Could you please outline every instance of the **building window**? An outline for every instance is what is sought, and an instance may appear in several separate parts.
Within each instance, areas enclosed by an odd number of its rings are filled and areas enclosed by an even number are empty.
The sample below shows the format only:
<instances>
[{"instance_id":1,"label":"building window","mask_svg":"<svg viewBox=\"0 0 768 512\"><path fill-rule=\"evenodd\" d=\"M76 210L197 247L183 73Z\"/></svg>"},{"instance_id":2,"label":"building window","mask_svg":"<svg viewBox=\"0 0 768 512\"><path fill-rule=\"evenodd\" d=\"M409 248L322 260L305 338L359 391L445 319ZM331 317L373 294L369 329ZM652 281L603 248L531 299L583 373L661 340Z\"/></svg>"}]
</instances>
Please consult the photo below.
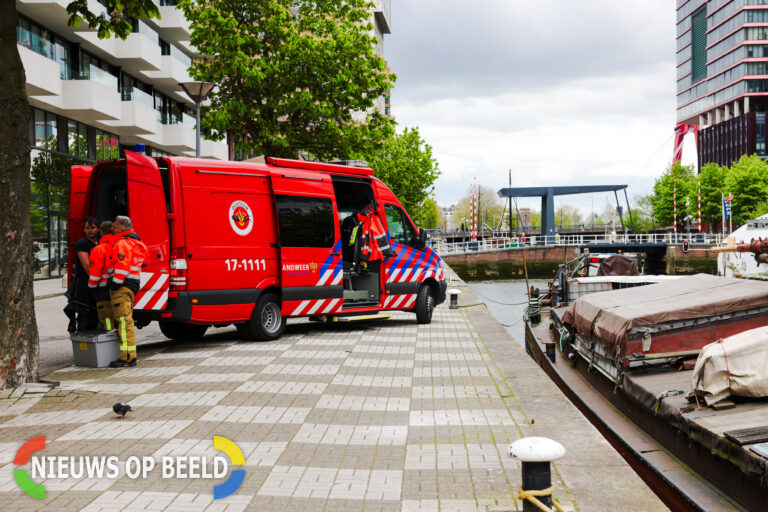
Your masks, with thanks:
<instances>
[{"instance_id":1,"label":"building window","mask_svg":"<svg viewBox=\"0 0 768 512\"><path fill-rule=\"evenodd\" d=\"M96 160L102 160L115 159L119 158L119 140L118 136L96 129Z\"/></svg>"},{"instance_id":2,"label":"building window","mask_svg":"<svg viewBox=\"0 0 768 512\"><path fill-rule=\"evenodd\" d=\"M692 15L692 76L691 80L693 84L706 77L706 63L707 53L706 49L707 41L707 37L706 6Z\"/></svg>"},{"instance_id":3,"label":"building window","mask_svg":"<svg viewBox=\"0 0 768 512\"><path fill-rule=\"evenodd\" d=\"M333 246L335 237L332 199L315 197L276 195L275 199L277 210L281 247L315 247L328 248Z\"/></svg>"}]
</instances>

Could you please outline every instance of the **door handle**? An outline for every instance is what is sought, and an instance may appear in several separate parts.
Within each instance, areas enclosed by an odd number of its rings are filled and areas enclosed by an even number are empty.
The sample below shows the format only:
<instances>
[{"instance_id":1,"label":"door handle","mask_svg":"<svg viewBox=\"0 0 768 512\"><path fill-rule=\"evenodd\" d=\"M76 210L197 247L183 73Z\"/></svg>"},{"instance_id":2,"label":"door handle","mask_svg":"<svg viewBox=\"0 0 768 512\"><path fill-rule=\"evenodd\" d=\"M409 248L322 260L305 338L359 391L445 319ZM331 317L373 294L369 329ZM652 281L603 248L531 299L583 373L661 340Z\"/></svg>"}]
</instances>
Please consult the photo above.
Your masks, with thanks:
<instances>
[{"instance_id":1,"label":"door handle","mask_svg":"<svg viewBox=\"0 0 768 512\"><path fill-rule=\"evenodd\" d=\"M158 259L162 258L162 256L161 252L158 251L157 256Z\"/></svg>"},{"instance_id":2,"label":"door handle","mask_svg":"<svg viewBox=\"0 0 768 512\"><path fill-rule=\"evenodd\" d=\"M331 255L334 256L339 256L342 254L338 252L332 252Z\"/></svg>"}]
</instances>

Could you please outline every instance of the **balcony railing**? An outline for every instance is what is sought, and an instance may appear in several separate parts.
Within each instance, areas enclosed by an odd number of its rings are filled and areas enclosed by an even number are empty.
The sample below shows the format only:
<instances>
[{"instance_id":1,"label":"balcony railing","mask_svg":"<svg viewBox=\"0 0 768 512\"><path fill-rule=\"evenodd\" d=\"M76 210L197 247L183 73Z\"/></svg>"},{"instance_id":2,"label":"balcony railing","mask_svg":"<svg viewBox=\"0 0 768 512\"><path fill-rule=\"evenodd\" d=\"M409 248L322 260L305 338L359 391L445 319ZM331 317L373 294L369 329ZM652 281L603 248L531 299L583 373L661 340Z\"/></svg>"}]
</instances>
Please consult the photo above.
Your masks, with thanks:
<instances>
[{"instance_id":1,"label":"balcony railing","mask_svg":"<svg viewBox=\"0 0 768 512\"><path fill-rule=\"evenodd\" d=\"M192 63L192 59L175 46L169 43L167 46L162 48L162 55L169 55L175 58L181 62L186 68L190 67Z\"/></svg>"},{"instance_id":2,"label":"balcony railing","mask_svg":"<svg viewBox=\"0 0 768 512\"><path fill-rule=\"evenodd\" d=\"M73 79L78 80L90 80L110 88L115 91L118 91L117 77L104 70L103 70L92 64L90 64L87 71L83 71L73 76Z\"/></svg>"},{"instance_id":3,"label":"balcony railing","mask_svg":"<svg viewBox=\"0 0 768 512\"><path fill-rule=\"evenodd\" d=\"M162 124L167 125L182 125L189 128L194 128L196 123L194 118L187 114L183 113L179 116L178 114L169 114L158 110L157 115L157 121Z\"/></svg>"},{"instance_id":4,"label":"balcony railing","mask_svg":"<svg viewBox=\"0 0 768 512\"><path fill-rule=\"evenodd\" d=\"M121 101L135 101L144 105L154 110L154 102L153 97L149 94L137 88L131 87L121 87Z\"/></svg>"},{"instance_id":5,"label":"balcony railing","mask_svg":"<svg viewBox=\"0 0 768 512\"><path fill-rule=\"evenodd\" d=\"M22 27L17 26L17 44L43 56L52 60L55 60L55 48L53 43L39 35L32 32Z\"/></svg>"}]
</instances>

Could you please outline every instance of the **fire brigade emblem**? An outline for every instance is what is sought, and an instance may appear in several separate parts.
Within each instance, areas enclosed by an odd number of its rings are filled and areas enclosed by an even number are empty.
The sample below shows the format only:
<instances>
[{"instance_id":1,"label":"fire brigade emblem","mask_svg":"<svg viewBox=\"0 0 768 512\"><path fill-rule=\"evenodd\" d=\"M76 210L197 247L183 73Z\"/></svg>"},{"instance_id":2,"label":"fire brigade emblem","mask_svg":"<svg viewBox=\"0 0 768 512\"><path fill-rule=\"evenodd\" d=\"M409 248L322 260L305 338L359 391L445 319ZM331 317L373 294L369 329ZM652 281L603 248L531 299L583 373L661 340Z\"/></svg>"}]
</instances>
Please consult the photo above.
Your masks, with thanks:
<instances>
[{"instance_id":1,"label":"fire brigade emblem","mask_svg":"<svg viewBox=\"0 0 768 512\"><path fill-rule=\"evenodd\" d=\"M310 269L313 274L317 272L318 266L318 264L314 261L310 263Z\"/></svg>"},{"instance_id":2,"label":"fire brigade emblem","mask_svg":"<svg viewBox=\"0 0 768 512\"><path fill-rule=\"evenodd\" d=\"M253 227L253 215L251 209L246 202L237 200L230 205L229 212L229 221L232 228L235 233L241 236L245 236L249 234Z\"/></svg>"}]
</instances>

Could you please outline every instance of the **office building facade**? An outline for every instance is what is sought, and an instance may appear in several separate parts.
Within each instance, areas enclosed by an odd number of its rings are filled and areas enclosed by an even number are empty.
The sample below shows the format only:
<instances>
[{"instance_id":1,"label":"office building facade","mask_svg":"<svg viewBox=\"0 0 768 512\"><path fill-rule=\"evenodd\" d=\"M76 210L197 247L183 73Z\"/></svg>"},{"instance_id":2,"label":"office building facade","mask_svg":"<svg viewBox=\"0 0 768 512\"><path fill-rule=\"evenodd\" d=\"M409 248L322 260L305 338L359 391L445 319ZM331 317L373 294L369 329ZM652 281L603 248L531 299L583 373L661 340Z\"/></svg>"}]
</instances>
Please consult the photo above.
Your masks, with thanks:
<instances>
[{"instance_id":1,"label":"office building facade","mask_svg":"<svg viewBox=\"0 0 768 512\"><path fill-rule=\"evenodd\" d=\"M35 278L60 277L66 270L68 204L70 167L75 164L87 164L100 160L120 157L126 149L134 150L137 144L143 144L148 155L195 155L194 105L177 83L191 80L187 70L197 52L189 43L189 25L175 5L175 0L158 0L161 19L144 21L134 20L132 33L124 40L117 38L101 39L85 25L78 28L68 26L67 2L18 0L17 47L26 73L26 87L32 112L29 133L31 152L31 216L35 272ZM201 157L227 159L227 143L202 140ZM106 6L92 1L89 7L106 11Z\"/></svg>"},{"instance_id":2,"label":"office building facade","mask_svg":"<svg viewBox=\"0 0 768 512\"><path fill-rule=\"evenodd\" d=\"M191 80L187 70L198 53L190 43L189 24L173 0L157 0L161 19L132 20L133 30L125 41L118 38L101 39L85 25L77 28L68 26L67 1L18 0L17 46L26 73L26 87L32 112L29 133L31 152L31 217L36 278L61 277L66 271L69 180L71 166L120 157L141 143L149 156L180 155L195 156L195 106L177 84ZM377 0L372 15L378 51L383 49L383 36L390 32L391 0ZM201 157L219 159L236 158L232 146L226 141L212 141L202 138ZM388 112L388 97L378 99L376 109ZM94 0L88 6L108 15L106 6Z\"/></svg>"},{"instance_id":3,"label":"office building facade","mask_svg":"<svg viewBox=\"0 0 768 512\"><path fill-rule=\"evenodd\" d=\"M728 166L745 154L756 154L766 159L766 126L765 113L768 109L768 6L768 0L677 0L677 132L681 134L692 129L697 133L699 167L711 162Z\"/></svg>"}]
</instances>

